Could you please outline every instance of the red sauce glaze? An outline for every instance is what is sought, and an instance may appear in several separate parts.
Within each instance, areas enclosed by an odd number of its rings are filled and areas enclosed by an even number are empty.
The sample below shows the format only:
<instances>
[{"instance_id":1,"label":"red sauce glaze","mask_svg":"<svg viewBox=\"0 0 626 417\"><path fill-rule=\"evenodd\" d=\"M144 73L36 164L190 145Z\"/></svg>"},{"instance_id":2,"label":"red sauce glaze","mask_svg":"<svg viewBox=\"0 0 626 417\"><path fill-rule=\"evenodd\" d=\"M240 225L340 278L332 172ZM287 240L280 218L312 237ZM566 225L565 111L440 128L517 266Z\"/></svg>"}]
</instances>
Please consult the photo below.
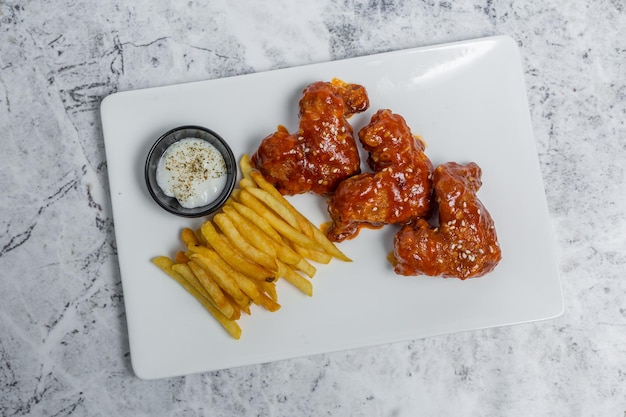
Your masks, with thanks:
<instances>
[{"instance_id":1,"label":"red sauce glaze","mask_svg":"<svg viewBox=\"0 0 626 417\"><path fill-rule=\"evenodd\" d=\"M463 165L453 162L449 162L438 167L435 171L433 181L436 201L439 211L439 227L431 227L425 219L419 219L413 224L404 226L396 235L394 241L394 253L388 258L394 266L395 272L402 275L421 275L455 277L462 279L481 276L493 270L501 259L501 252L492 218L475 194L482 185L480 167L474 163Z\"/></svg>"},{"instance_id":2,"label":"red sauce glaze","mask_svg":"<svg viewBox=\"0 0 626 417\"><path fill-rule=\"evenodd\" d=\"M385 224L408 223L431 212L432 181L432 164L424 152L424 143L414 136L402 116L393 113L389 110L383 109L374 114L369 124L359 131L359 138L365 150L369 152L368 164L375 173L365 173L351 177L340 183L334 194L328 201L328 209L332 222L326 233L329 239L336 242L355 237L363 226L379 227Z\"/></svg>"},{"instance_id":3,"label":"red sauce glaze","mask_svg":"<svg viewBox=\"0 0 626 417\"><path fill-rule=\"evenodd\" d=\"M331 82L314 82L305 89L299 103L300 126L297 133L291 135L284 126L279 126L276 132L265 138L251 159L252 164L258 168L267 180L273 184L282 194L292 195L311 191L318 194L328 194L333 192L342 180L360 172L360 159L352 128L347 119L354 114L364 111L369 107L369 101L365 87L355 84L346 84L338 79Z\"/></svg>"}]
</instances>

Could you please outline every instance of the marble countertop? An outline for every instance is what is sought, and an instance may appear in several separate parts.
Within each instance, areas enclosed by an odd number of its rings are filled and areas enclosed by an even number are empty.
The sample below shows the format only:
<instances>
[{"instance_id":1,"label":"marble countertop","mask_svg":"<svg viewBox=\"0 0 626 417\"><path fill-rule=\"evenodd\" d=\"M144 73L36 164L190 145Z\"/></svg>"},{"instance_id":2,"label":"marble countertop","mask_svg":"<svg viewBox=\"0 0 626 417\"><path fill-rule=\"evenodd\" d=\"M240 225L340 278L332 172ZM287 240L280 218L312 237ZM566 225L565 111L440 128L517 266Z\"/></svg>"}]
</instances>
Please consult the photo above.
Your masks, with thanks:
<instances>
[{"instance_id":1,"label":"marble countertop","mask_svg":"<svg viewBox=\"0 0 626 417\"><path fill-rule=\"evenodd\" d=\"M184 416L344 416L623 416L626 412L626 201L624 190L626 150L626 5L621 0L530 1L340 1L294 2L285 0L229 2L100 2L92 0L18 1L0 2L0 190L0 415L107 416L169 415ZM101 100L113 92L250 73L497 34L508 35L518 42L523 60L531 114L556 244L566 312L552 320L437 337L155 381L140 380L132 373L99 110Z\"/></svg>"}]
</instances>

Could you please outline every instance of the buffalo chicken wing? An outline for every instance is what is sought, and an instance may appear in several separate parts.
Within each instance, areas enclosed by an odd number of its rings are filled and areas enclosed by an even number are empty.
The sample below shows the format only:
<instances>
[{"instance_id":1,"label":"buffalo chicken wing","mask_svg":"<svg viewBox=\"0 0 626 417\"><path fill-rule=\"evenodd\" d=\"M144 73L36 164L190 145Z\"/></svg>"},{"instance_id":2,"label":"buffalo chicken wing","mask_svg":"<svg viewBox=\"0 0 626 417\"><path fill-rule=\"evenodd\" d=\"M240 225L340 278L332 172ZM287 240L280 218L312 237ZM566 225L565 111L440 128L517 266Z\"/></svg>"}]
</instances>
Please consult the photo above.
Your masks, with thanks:
<instances>
[{"instance_id":1,"label":"buffalo chicken wing","mask_svg":"<svg viewBox=\"0 0 626 417\"><path fill-rule=\"evenodd\" d=\"M480 167L474 163L463 165L453 162L449 162L436 168L433 180L435 197L439 212L439 227L432 227L425 219L419 219L414 224L404 226L396 235L394 241L394 253L388 257L396 273L403 275L421 275L467 278L477 277L493 270L501 259L501 252L492 218L475 194L482 185Z\"/></svg>"},{"instance_id":2,"label":"buffalo chicken wing","mask_svg":"<svg viewBox=\"0 0 626 417\"><path fill-rule=\"evenodd\" d=\"M369 100L365 88L356 84L349 84L336 79L331 82L316 82L309 85L304 91L299 103L300 122L298 131L291 135L284 126L279 126L277 131L265 138L252 158L252 162L261 172L282 194L293 195L311 191L323 195L332 193L342 180L360 172L360 159L352 128L347 119L354 114L365 111L369 106Z\"/></svg>"},{"instance_id":3,"label":"buffalo chicken wing","mask_svg":"<svg viewBox=\"0 0 626 417\"><path fill-rule=\"evenodd\" d=\"M412 134L403 117L383 108L374 115L369 124L359 131L359 138L365 150L369 152L368 164L374 173L365 173L351 177L341 182L328 202L328 209L332 222L326 232L329 239L336 242L355 237L363 226L379 227L385 224L407 223L428 214L431 209L432 180L432 164L424 152L424 143Z\"/></svg>"}]
</instances>

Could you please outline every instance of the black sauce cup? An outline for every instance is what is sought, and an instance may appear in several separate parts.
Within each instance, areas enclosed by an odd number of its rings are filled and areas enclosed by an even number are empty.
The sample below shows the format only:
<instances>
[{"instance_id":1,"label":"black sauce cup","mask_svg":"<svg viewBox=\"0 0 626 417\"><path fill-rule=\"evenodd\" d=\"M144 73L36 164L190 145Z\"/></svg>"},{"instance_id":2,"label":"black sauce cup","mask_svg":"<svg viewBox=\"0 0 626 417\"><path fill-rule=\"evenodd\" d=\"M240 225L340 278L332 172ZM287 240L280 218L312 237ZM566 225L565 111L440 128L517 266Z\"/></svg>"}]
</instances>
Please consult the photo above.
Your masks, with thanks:
<instances>
[{"instance_id":1,"label":"black sauce cup","mask_svg":"<svg viewBox=\"0 0 626 417\"><path fill-rule=\"evenodd\" d=\"M237 164L233 152L225 140L212 130L199 126L188 125L175 128L163 134L152 146L147 157L145 167L145 179L148 190L153 199L164 209L173 214L184 217L199 217L206 216L221 208L231 194L235 184L237 175ZM157 183L156 174L158 164L161 157L172 144L186 138L195 138L205 140L216 148L221 154L224 160L226 168L226 184L218 197L206 205L193 208L186 208L181 205L176 198L167 196Z\"/></svg>"}]
</instances>

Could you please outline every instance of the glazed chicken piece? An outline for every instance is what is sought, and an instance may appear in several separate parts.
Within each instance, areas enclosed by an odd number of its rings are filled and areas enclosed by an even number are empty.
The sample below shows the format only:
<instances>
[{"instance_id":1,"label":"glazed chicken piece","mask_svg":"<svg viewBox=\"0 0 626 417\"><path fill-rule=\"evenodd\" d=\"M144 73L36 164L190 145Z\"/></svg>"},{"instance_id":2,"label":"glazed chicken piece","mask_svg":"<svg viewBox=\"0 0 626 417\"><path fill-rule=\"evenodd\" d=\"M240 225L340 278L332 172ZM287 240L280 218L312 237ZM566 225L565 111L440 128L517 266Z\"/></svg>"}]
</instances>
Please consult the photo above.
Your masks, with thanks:
<instances>
[{"instance_id":1,"label":"glazed chicken piece","mask_svg":"<svg viewBox=\"0 0 626 417\"><path fill-rule=\"evenodd\" d=\"M336 242L355 237L362 227L380 227L385 224L407 223L428 214L431 210L432 180L432 164L424 152L424 144L420 139L413 135L404 118L383 108L374 114L369 124L359 131L359 138L365 150L369 152L368 165L375 173L365 173L351 177L341 182L328 203L328 209L332 222L326 232L329 239Z\"/></svg>"},{"instance_id":2,"label":"glazed chicken piece","mask_svg":"<svg viewBox=\"0 0 626 417\"><path fill-rule=\"evenodd\" d=\"M273 184L282 194L293 195L311 191L322 195L332 193L342 180L360 172L360 159L352 128L347 119L356 113L365 111L369 106L369 101L365 87L355 84L347 84L335 78L332 82L314 82L305 89L299 103L300 126L297 133L290 134L285 127L279 126L276 132L265 138L251 159L253 165L259 169L267 180Z\"/></svg>"},{"instance_id":3,"label":"glazed chicken piece","mask_svg":"<svg viewBox=\"0 0 626 417\"><path fill-rule=\"evenodd\" d=\"M435 197L439 212L439 227L433 227L424 219L403 227L396 235L394 241L394 253L388 257L396 273L403 275L421 275L455 277L462 279L481 276L493 270L501 259L501 252L492 218L476 195L482 184L480 167L473 162L463 166L452 161L437 167L433 180Z\"/></svg>"}]
</instances>

